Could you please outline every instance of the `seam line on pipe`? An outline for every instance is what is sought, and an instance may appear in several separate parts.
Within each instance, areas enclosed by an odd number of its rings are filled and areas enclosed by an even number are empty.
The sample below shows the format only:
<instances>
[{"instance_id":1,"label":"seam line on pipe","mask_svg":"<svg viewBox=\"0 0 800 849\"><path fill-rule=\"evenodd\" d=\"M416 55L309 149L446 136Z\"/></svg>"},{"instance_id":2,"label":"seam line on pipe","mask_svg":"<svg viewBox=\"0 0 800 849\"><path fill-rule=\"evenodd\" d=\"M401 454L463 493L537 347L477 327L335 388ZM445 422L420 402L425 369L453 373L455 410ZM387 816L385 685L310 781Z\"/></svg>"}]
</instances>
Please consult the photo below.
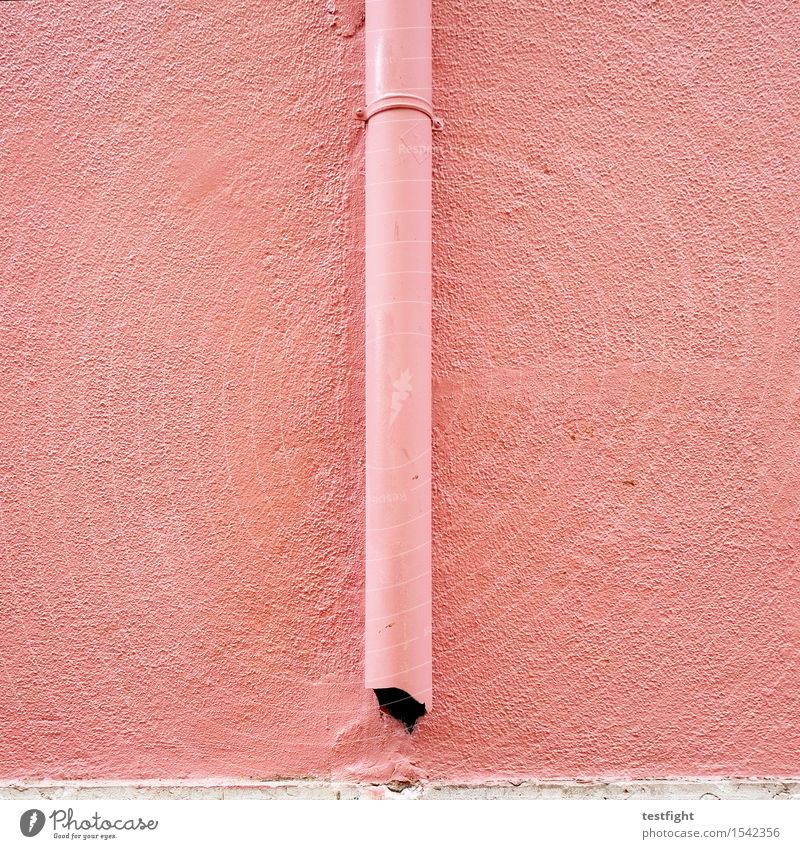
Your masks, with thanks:
<instances>
[{"instance_id":1,"label":"seam line on pipe","mask_svg":"<svg viewBox=\"0 0 800 849\"><path fill-rule=\"evenodd\" d=\"M380 562L389 560L393 560L397 558L403 557L411 553L422 549L432 544L432 539L429 539L421 544L405 550L401 552L397 552L392 554L379 557L367 558L364 561L368 563L373 562Z\"/></svg>"},{"instance_id":2,"label":"seam line on pipe","mask_svg":"<svg viewBox=\"0 0 800 849\"><path fill-rule=\"evenodd\" d=\"M366 528L366 532L369 533L387 531L409 524L422 518L426 518L431 515L432 511L430 509L419 515L405 521L397 524L379 528L371 527Z\"/></svg>"}]
</instances>

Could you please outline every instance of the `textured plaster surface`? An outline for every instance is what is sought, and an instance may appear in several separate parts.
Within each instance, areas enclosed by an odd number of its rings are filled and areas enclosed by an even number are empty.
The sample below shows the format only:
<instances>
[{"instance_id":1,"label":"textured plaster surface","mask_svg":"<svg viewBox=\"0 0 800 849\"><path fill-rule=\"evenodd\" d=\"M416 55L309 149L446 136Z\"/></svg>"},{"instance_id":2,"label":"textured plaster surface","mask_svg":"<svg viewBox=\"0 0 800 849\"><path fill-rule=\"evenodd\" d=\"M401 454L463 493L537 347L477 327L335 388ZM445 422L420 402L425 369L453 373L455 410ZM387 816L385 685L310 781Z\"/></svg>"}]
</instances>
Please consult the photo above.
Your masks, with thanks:
<instances>
[{"instance_id":1,"label":"textured plaster surface","mask_svg":"<svg viewBox=\"0 0 800 849\"><path fill-rule=\"evenodd\" d=\"M363 560L363 132L350 116L362 99L363 33L359 3L178 0L168 4L29 0L0 4L0 553L0 777L11 779L199 778L218 775L384 782L515 780L532 777L792 776L800 765L800 572L800 314L797 193L800 13L795 2L436 2L434 12L435 100L447 123L434 148L434 710L409 737L362 688Z\"/></svg>"}]
</instances>

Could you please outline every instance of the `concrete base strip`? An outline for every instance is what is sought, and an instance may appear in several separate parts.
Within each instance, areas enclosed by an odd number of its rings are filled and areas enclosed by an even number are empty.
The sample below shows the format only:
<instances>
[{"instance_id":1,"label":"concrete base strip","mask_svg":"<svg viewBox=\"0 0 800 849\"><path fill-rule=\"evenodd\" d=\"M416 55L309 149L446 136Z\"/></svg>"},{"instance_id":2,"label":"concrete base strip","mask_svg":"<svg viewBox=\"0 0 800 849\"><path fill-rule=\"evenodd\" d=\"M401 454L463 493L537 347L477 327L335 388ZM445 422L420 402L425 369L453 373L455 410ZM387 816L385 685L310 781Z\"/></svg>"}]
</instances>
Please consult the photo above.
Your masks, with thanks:
<instances>
[{"instance_id":1,"label":"concrete base strip","mask_svg":"<svg viewBox=\"0 0 800 849\"><path fill-rule=\"evenodd\" d=\"M761 779L690 779L510 781L481 784L463 784L428 782L375 784L312 780L286 780L260 781L229 779L210 779L204 782L171 780L157 781L108 781L102 782L0 781L0 799L177 799L321 799L336 800L409 799L627 799L650 800L680 799L687 800L714 799L749 800L772 799L800 799L800 778L784 779Z\"/></svg>"}]
</instances>

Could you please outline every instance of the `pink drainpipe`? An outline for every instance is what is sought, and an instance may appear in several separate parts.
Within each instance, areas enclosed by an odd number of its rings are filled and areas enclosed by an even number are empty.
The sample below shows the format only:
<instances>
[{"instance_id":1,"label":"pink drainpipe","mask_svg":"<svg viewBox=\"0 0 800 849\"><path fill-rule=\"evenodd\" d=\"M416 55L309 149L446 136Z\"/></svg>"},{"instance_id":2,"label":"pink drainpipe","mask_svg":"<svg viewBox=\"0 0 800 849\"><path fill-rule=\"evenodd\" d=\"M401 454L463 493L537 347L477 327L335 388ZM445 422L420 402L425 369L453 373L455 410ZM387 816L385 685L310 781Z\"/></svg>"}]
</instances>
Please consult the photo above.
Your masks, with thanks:
<instances>
[{"instance_id":1,"label":"pink drainpipe","mask_svg":"<svg viewBox=\"0 0 800 849\"><path fill-rule=\"evenodd\" d=\"M381 706L412 729L417 718L431 708L431 125L441 126L432 111L431 30L431 0L366 0L366 107L356 113L367 122L366 145L366 686L375 690Z\"/></svg>"}]
</instances>

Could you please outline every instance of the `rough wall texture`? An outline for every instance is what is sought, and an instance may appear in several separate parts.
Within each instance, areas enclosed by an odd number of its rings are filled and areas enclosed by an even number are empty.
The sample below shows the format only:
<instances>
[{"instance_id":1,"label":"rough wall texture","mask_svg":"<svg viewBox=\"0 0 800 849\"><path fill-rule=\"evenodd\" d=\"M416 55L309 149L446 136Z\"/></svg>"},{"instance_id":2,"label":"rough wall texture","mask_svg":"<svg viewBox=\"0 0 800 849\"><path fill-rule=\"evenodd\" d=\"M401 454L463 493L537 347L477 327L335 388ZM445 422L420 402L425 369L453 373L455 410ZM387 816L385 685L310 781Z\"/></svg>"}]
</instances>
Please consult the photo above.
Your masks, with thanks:
<instances>
[{"instance_id":1,"label":"rough wall texture","mask_svg":"<svg viewBox=\"0 0 800 849\"><path fill-rule=\"evenodd\" d=\"M362 96L362 5L331 0L182 0L169 4L29 0L0 7L1 396L0 778L204 777L217 775L460 780L564 776L790 775L800 773L800 579L794 564L800 547L800 310L798 234L799 7L793 2L436 2L434 11L436 101L448 124L435 149L434 709L411 738L378 711L362 687L363 421L362 132L350 117Z\"/></svg>"}]
</instances>

